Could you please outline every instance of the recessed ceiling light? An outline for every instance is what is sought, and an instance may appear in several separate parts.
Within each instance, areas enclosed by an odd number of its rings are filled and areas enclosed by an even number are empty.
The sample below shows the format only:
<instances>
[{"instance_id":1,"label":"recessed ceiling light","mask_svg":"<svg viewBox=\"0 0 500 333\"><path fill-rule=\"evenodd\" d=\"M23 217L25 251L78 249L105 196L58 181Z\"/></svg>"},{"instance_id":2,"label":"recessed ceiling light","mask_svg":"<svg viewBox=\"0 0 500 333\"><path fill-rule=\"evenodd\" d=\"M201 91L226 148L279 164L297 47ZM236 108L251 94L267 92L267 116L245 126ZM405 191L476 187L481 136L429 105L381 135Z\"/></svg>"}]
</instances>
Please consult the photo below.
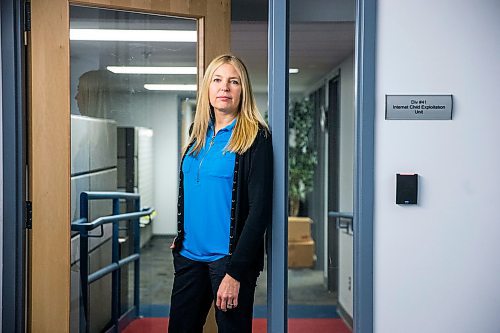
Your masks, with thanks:
<instances>
[{"instance_id":1,"label":"recessed ceiling light","mask_svg":"<svg viewBox=\"0 0 500 333\"><path fill-rule=\"evenodd\" d=\"M197 31L175 30L129 30L107 29L70 29L70 40L89 41L134 41L157 42L197 42Z\"/></svg>"},{"instance_id":2,"label":"recessed ceiling light","mask_svg":"<svg viewBox=\"0 0 500 333\"><path fill-rule=\"evenodd\" d=\"M197 89L197 85L195 84L145 84L144 87L145 89L150 90L173 91L196 91Z\"/></svg>"},{"instance_id":3,"label":"recessed ceiling light","mask_svg":"<svg viewBox=\"0 0 500 333\"><path fill-rule=\"evenodd\" d=\"M174 74L172 75L181 74L188 74L197 75L197 67L151 67L129 66L107 66L108 70L114 73L121 74Z\"/></svg>"},{"instance_id":4,"label":"recessed ceiling light","mask_svg":"<svg viewBox=\"0 0 500 333\"><path fill-rule=\"evenodd\" d=\"M299 69L297 68L289 68L289 74L294 74L299 73Z\"/></svg>"}]
</instances>

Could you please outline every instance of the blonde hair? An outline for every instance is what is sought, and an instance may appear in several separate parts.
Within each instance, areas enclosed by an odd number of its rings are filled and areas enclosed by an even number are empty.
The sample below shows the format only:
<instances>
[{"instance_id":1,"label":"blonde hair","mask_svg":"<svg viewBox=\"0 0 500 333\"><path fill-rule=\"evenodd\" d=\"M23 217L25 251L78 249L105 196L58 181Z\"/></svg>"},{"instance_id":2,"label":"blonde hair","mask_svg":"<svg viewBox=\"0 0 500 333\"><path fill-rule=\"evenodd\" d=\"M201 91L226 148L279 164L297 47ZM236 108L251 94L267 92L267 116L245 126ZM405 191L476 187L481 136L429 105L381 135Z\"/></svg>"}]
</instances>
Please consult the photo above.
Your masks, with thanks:
<instances>
[{"instance_id":1,"label":"blonde hair","mask_svg":"<svg viewBox=\"0 0 500 333\"><path fill-rule=\"evenodd\" d=\"M237 120L231 137L226 148L227 151L242 154L250 148L254 141L258 133L260 127L265 128L268 132L268 127L258 109L253 95L248 73L246 67L240 59L230 54L225 54L217 57L211 62L207 68L200 88L198 92L198 97L195 117L193 127L188 142L188 146L184 147L184 152L191 143L193 144L192 154L197 155L205 144L207 132L210 120L214 117L213 110L209 100L209 88L212 77L217 68L224 64L232 64L240 77L241 83L241 95L240 104L237 113Z\"/></svg>"},{"instance_id":2,"label":"blonde hair","mask_svg":"<svg viewBox=\"0 0 500 333\"><path fill-rule=\"evenodd\" d=\"M110 85L111 79L108 71L100 70L93 70L84 73L80 76L77 90L78 102L78 107L81 115L98 118L110 118L111 96Z\"/></svg>"}]
</instances>

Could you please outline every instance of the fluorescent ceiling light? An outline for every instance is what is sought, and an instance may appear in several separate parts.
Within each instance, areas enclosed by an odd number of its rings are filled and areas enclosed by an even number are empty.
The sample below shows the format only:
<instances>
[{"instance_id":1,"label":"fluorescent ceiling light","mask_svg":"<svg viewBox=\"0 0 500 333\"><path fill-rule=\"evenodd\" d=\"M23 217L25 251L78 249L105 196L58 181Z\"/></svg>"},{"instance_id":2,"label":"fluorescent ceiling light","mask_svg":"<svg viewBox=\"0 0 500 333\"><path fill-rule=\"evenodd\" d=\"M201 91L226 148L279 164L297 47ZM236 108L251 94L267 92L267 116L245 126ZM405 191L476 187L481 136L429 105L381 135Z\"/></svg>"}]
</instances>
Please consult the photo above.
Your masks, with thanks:
<instances>
[{"instance_id":1,"label":"fluorescent ceiling light","mask_svg":"<svg viewBox=\"0 0 500 333\"><path fill-rule=\"evenodd\" d=\"M289 74L294 74L299 73L299 69L297 68L289 68Z\"/></svg>"},{"instance_id":2,"label":"fluorescent ceiling light","mask_svg":"<svg viewBox=\"0 0 500 333\"><path fill-rule=\"evenodd\" d=\"M145 83L144 88L148 90L153 90L172 91L196 91L197 89L197 85L195 84L146 84Z\"/></svg>"},{"instance_id":3,"label":"fluorescent ceiling light","mask_svg":"<svg viewBox=\"0 0 500 333\"><path fill-rule=\"evenodd\" d=\"M107 29L70 29L70 40L91 41L134 41L157 42L197 42L197 31L175 30L129 30Z\"/></svg>"},{"instance_id":4,"label":"fluorescent ceiling light","mask_svg":"<svg viewBox=\"0 0 500 333\"><path fill-rule=\"evenodd\" d=\"M108 70L114 73L121 74L190 74L197 75L197 67L154 67L124 66L107 66Z\"/></svg>"}]
</instances>

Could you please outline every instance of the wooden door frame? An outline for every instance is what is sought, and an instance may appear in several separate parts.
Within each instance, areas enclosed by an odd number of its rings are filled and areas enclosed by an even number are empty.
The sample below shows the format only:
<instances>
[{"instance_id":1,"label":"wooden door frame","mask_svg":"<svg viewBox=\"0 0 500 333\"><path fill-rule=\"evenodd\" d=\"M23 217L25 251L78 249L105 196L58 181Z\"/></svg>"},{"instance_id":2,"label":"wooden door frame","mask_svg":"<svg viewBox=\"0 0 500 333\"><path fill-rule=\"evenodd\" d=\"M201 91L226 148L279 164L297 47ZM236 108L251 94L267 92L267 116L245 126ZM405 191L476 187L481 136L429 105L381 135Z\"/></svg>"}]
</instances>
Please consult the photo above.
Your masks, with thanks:
<instances>
[{"instance_id":1,"label":"wooden door frame","mask_svg":"<svg viewBox=\"0 0 500 333\"><path fill-rule=\"evenodd\" d=\"M86 1L50 0L31 1L31 32L29 38L29 112L28 138L29 156L29 196L33 204L33 228L30 235L28 294L28 330L35 332L69 332L70 304L70 165L71 161L70 142L70 66L69 5L79 5L193 18L198 20L198 66L200 79L209 60L219 54L228 52L230 43L230 0L213 1L193 0L148 1L134 0L94 0ZM217 40L217 43L206 43L205 40Z\"/></svg>"}]
</instances>

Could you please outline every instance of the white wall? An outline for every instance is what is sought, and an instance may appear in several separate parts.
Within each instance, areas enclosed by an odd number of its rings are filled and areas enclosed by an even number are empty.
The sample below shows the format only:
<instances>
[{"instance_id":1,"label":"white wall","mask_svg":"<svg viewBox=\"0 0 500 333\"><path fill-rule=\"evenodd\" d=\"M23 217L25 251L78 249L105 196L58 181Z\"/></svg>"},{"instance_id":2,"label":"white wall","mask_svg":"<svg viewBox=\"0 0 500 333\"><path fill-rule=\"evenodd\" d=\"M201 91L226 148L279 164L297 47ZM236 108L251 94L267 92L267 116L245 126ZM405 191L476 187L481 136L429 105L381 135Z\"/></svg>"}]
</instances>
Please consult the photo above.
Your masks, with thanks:
<instances>
[{"instance_id":1,"label":"white wall","mask_svg":"<svg viewBox=\"0 0 500 333\"><path fill-rule=\"evenodd\" d=\"M339 210L342 212L353 212L353 185L354 177L353 173L354 165L354 115L354 55L351 55L340 64L340 113L339 172ZM338 301L349 314L353 316L353 236L339 230L339 284Z\"/></svg>"},{"instance_id":2,"label":"white wall","mask_svg":"<svg viewBox=\"0 0 500 333\"><path fill-rule=\"evenodd\" d=\"M130 94L125 94L121 102L121 107L116 108L121 111L114 113L118 126L139 126L153 129L154 181L154 207L158 214L153 224L153 234L176 234L176 229L178 178L178 94L166 92Z\"/></svg>"},{"instance_id":3,"label":"white wall","mask_svg":"<svg viewBox=\"0 0 500 333\"><path fill-rule=\"evenodd\" d=\"M263 93L255 93L254 91L254 95L256 102L257 106L260 112L264 117L266 113L267 113L269 109L268 106L268 96L267 92Z\"/></svg>"},{"instance_id":4,"label":"white wall","mask_svg":"<svg viewBox=\"0 0 500 333\"><path fill-rule=\"evenodd\" d=\"M374 331L379 333L446 332L468 332L495 333L500 332L500 241L500 211L496 202L500 197L500 114L498 104L500 81L500 0L426 0L420 1L378 0L376 82L374 247ZM437 94L441 93L454 95L453 121L384 121L384 94ZM399 206L395 204L395 176L396 172L415 172L420 174L419 204L415 206Z\"/></svg>"},{"instance_id":5,"label":"white wall","mask_svg":"<svg viewBox=\"0 0 500 333\"><path fill-rule=\"evenodd\" d=\"M158 220L153 226L153 234L177 234L177 210L178 176L178 100L177 95L172 94L168 95L164 94L165 96L163 100L157 99L157 103L156 111L152 116L152 128L154 132L155 172L155 207L158 212Z\"/></svg>"}]
</instances>

